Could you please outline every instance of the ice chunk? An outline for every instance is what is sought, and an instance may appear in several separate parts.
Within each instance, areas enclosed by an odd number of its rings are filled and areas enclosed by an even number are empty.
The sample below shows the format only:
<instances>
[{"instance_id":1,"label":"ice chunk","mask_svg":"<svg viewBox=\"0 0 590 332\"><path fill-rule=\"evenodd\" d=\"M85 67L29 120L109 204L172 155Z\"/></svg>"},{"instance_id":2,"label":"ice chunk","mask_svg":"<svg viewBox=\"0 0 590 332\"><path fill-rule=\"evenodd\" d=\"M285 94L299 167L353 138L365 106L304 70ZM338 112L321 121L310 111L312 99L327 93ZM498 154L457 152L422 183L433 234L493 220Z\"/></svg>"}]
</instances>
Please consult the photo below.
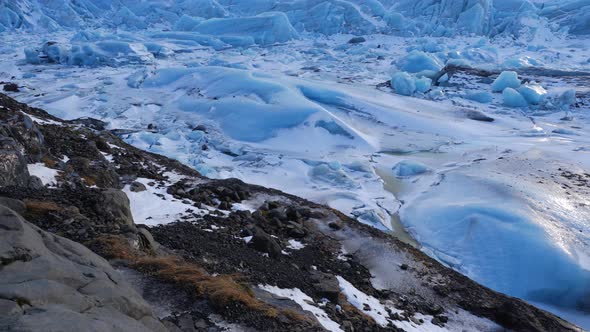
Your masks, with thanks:
<instances>
[{"instance_id":1,"label":"ice chunk","mask_svg":"<svg viewBox=\"0 0 590 332\"><path fill-rule=\"evenodd\" d=\"M541 86L535 83L530 83L532 84L527 84L522 86L518 88L518 92L524 97L529 104L533 104L535 105L540 104L547 93L545 89Z\"/></svg>"},{"instance_id":2,"label":"ice chunk","mask_svg":"<svg viewBox=\"0 0 590 332\"><path fill-rule=\"evenodd\" d=\"M525 107L529 106L525 98L516 90L512 88L508 87L509 88L505 88L502 94L503 96L503 101L505 106L512 107Z\"/></svg>"},{"instance_id":3,"label":"ice chunk","mask_svg":"<svg viewBox=\"0 0 590 332\"><path fill-rule=\"evenodd\" d=\"M419 78L415 79L416 92L423 93L424 93L431 89L430 88L432 83L432 81L430 78L426 77L421 77L423 78Z\"/></svg>"},{"instance_id":4,"label":"ice chunk","mask_svg":"<svg viewBox=\"0 0 590 332\"><path fill-rule=\"evenodd\" d=\"M443 66L440 60L433 55L420 51L415 50L411 52L407 55L399 60L396 65L401 70L411 73L417 73L427 71L433 72L437 72L441 70Z\"/></svg>"},{"instance_id":5,"label":"ice chunk","mask_svg":"<svg viewBox=\"0 0 590 332\"><path fill-rule=\"evenodd\" d=\"M576 91L573 89L559 89L551 92L547 96L547 100L545 106L549 108L554 108L559 110L568 111L572 105L576 102Z\"/></svg>"},{"instance_id":6,"label":"ice chunk","mask_svg":"<svg viewBox=\"0 0 590 332\"><path fill-rule=\"evenodd\" d=\"M401 95L410 96L416 91L415 79L406 72L398 72L393 75L391 80L391 84L393 88L396 93Z\"/></svg>"},{"instance_id":7,"label":"ice chunk","mask_svg":"<svg viewBox=\"0 0 590 332\"><path fill-rule=\"evenodd\" d=\"M405 177L410 177L426 173L430 171L429 167L421 163L413 161L405 160L396 164L393 168L393 172L394 176L402 178Z\"/></svg>"},{"instance_id":8,"label":"ice chunk","mask_svg":"<svg viewBox=\"0 0 590 332\"><path fill-rule=\"evenodd\" d=\"M479 92L474 92L466 94L466 98L481 103L490 103L493 99L493 97L491 93L483 91L477 91Z\"/></svg>"},{"instance_id":9,"label":"ice chunk","mask_svg":"<svg viewBox=\"0 0 590 332\"><path fill-rule=\"evenodd\" d=\"M504 71L492 82L492 92L502 92L507 88L511 88L515 89L519 87L521 83L516 72L512 71Z\"/></svg>"}]
</instances>

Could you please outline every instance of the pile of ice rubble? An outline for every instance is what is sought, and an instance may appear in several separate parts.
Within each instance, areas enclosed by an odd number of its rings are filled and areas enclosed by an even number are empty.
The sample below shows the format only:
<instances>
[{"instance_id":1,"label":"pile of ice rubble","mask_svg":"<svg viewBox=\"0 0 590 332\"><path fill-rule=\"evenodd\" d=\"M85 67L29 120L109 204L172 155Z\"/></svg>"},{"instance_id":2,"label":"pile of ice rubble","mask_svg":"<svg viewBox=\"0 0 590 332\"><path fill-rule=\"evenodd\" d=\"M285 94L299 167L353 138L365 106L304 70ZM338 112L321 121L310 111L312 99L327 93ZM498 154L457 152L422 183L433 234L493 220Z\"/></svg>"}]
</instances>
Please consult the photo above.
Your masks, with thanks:
<instances>
[{"instance_id":1,"label":"pile of ice rubble","mask_svg":"<svg viewBox=\"0 0 590 332\"><path fill-rule=\"evenodd\" d=\"M450 78L447 68L451 67L467 69L478 68L496 69L491 65L497 57L497 50L482 39L471 47L463 50L450 50L430 40L423 40L416 46L408 47L408 54L397 60L392 68L393 74L390 81L391 88L398 94L408 96L414 96L436 100L442 93L442 87L447 87ZM485 104L493 103L495 99L493 93L501 93L502 97L500 105L512 108L522 108L568 111L576 101L576 93L574 89L561 86L548 91L541 83L520 79L517 70L540 67L544 66L543 61L527 56L506 59L498 68L513 69L500 72L490 84L486 86L487 90L478 90L471 87L464 92L462 96L466 99Z\"/></svg>"}]
</instances>

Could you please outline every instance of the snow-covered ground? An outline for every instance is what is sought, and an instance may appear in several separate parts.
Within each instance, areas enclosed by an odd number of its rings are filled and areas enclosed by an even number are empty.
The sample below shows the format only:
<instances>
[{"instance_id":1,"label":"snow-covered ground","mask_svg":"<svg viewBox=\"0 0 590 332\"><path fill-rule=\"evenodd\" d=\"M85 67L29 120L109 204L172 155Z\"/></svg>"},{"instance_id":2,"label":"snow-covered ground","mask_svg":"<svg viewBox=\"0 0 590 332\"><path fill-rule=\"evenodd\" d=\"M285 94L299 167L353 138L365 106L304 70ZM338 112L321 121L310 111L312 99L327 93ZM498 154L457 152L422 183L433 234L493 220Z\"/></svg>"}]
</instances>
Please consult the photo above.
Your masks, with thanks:
<instances>
[{"instance_id":1,"label":"snow-covered ground","mask_svg":"<svg viewBox=\"0 0 590 332\"><path fill-rule=\"evenodd\" d=\"M585 313L589 312L590 271L590 212L588 199L590 159L590 40L584 8L590 8L589 1L498 1L482 1L476 6L460 9L427 6L430 1L258 1L256 6L240 1L180 1L178 7L118 6L126 1L98 1L82 10L75 5L70 26L54 16L58 12L35 1L23 0L18 10L0 4L0 57L0 81L15 81L22 89L13 96L67 119L89 116L107 121L111 129L125 129L124 140L140 148L173 157L214 178L235 177L325 203L378 228L419 245L426 253L493 289L531 301L590 329ZM446 65L468 66L492 72L482 75L463 72L439 77L435 74ZM365 42L348 43L354 35L363 35ZM427 9L434 13L429 22L421 14ZM516 74L506 73L496 80L500 70L514 70ZM175 214L185 209L178 201L178 211L161 211ZM479 121L485 114L495 121Z\"/></svg>"}]
</instances>

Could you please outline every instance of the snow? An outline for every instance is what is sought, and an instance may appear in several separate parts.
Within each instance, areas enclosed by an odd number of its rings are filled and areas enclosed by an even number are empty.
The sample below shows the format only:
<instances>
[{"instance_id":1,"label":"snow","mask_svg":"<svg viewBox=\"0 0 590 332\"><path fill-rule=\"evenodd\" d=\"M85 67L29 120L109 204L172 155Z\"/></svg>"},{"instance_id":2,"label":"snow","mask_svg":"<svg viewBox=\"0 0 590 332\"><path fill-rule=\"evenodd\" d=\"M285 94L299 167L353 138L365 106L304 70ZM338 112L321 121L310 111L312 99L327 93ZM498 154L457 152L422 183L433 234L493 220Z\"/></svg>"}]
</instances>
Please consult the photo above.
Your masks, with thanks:
<instances>
[{"instance_id":1,"label":"snow","mask_svg":"<svg viewBox=\"0 0 590 332\"><path fill-rule=\"evenodd\" d=\"M27 166L29 174L33 176L37 176L45 186L55 186L57 183L56 176L59 176L59 171L48 167L43 163L36 163L32 164L28 164Z\"/></svg>"},{"instance_id":2,"label":"snow","mask_svg":"<svg viewBox=\"0 0 590 332\"><path fill-rule=\"evenodd\" d=\"M512 88L508 87L504 89L502 93L504 105L510 107L524 107L528 106L527 100L516 90Z\"/></svg>"},{"instance_id":3,"label":"snow","mask_svg":"<svg viewBox=\"0 0 590 332\"><path fill-rule=\"evenodd\" d=\"M402 329L405 331L447 331L447 330L431 323L432 317L420 314L415 315L415 319L423 319L425 323L418 324L408 321L398 321L390 319L389 316L388 310L394 313L402 313L402 311L395 308L390 304L382 304L379 300L372 296L366 294L359 290L353 285L345 279L340 276L337 276L340 288L349 303L365 314L372 318L375 322L383 327L387 327L390 322L397 327Z\"/></svg>"},{"instance_id":4,"label":"snow","mask_svg":"<svg viewBox=\"0 0 590 332\"><path fill-rule=\"evenodd\" d=\"M339 324L332 320L330 318L318 305L316 305L312 298L307 295L297 288L289 289L285 289L269 285L258 285L259 288L277 296L288 298L297 303L303 310L311 312L322 326L329 331L344 331L340 328Z\"/></svg>"},{"instance_id":5,"label":"snow","mask_svg":"<svg viewBox=\"0 0 590 332\"><path fill-rule=\"evenodd\" d=\"M304 244L299 241L293 239L289 239L287 247L290 249L295 250L299 250L304 248L305 246Z\"/></svg>"},{"instance_id":6,"label":"snow","mask_svg":"<svg viewBox=\"0 0 590 332\"><path fill-rule=\"evenodd\" d=\"M507 88L518 89L521 83L521 82L518 78L518 74L513 71L503 71L493 82L491 86L493 92L503 92Z\"/></svg>"},{"instance_id":7,"label":"snow","mask_svg":"<svg viewBox=\"0 0 590 332\"><path fill-rule=\"evenodd\" d=\"M149 184L152 180L145 178L139 178L135 180L145 185L147 190L139 192L132 192L129 186L125 186L123 190L126 194L130 201L130 207L135 223L150 225L166 224L175 221L188 210L197 210L190 205L185 204L175 198L166 192L166 187L150 186Z\"/></svg>"}]
</instances>

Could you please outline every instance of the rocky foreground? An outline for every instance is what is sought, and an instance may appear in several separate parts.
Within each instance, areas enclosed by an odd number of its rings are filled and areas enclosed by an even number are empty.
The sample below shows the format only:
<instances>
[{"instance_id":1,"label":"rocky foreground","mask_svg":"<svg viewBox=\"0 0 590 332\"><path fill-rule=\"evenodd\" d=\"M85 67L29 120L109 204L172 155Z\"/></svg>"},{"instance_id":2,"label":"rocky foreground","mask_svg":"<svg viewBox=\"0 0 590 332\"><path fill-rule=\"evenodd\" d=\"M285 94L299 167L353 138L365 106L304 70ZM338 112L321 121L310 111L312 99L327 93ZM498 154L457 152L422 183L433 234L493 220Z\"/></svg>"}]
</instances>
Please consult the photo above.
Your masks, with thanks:
<instances>
[{"instance_id":1,"label":"rocky foreground","mask_svg":"<svg viewBox=\"0 0 590 332\"><path fill-rule=\"evenodd\" d=\"M352 331L406 330L451 331L580 331L575 326L551 314L473 282L390 235L361 224L332 209L281 192L235 180L210 180L178 162L131 147L96 119L63 121L0 93L0 331L193 331L197 330Z\"/></svg>"}]
</instances>

